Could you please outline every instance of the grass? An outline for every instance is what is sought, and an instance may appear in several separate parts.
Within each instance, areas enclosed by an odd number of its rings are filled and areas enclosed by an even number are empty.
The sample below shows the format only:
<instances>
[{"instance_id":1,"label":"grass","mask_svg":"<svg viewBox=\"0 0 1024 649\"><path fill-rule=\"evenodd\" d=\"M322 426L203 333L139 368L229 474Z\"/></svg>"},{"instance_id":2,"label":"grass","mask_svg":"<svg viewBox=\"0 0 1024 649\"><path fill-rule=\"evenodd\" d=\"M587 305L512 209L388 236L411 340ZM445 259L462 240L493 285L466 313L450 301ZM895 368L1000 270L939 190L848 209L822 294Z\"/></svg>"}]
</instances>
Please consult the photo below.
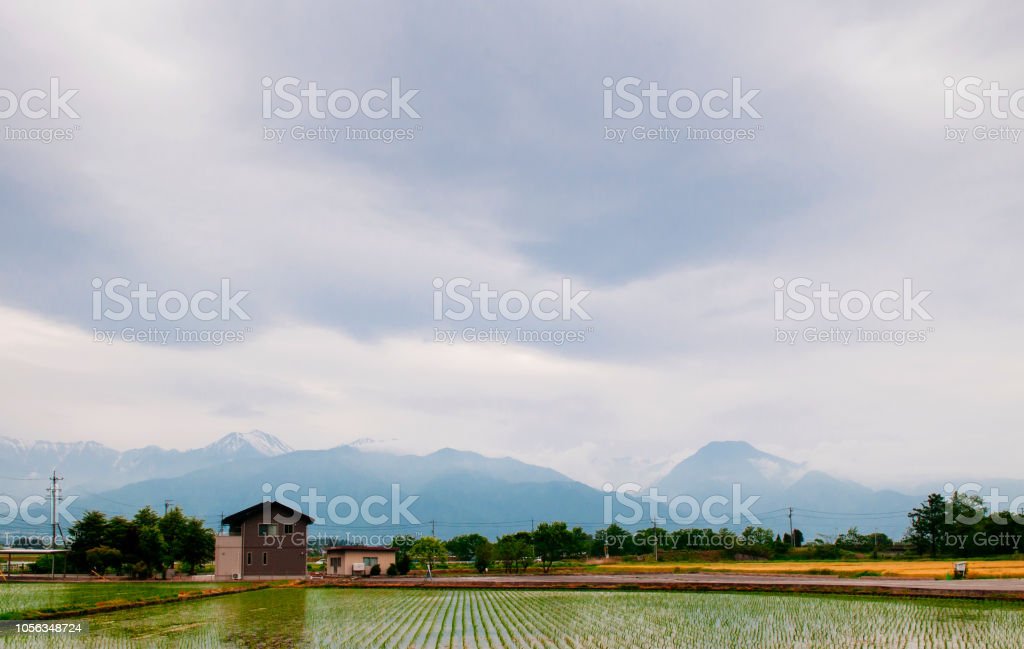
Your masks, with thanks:
<instances>
[{"instance_id":1,"label":"grass","mask_svg":"<svg viewBox=\"0 0 1024 649\"><path fill-rule=\"evenodd\" d=\"M714 649L811 648L1019 649L1024 607L1009 604L844 597L705 593L442 590L358 590L323 588L282 588L90 616L90 634L74 641L74 645L99 649L118 647L372 647L381 649L563 647L606 649L625 647ZM0 646L61 647L60 638L0 638Z\"/></svg>"},{"instance_id":2,"label":"grass","mask_svg":"<svg viewBox=\"0 0 1024 649\"><path fill-rule=\"evenodd\" d=\"M104 582L82 583L14 583L0 583L0 619L32 619L63 612L81 612L93 609L113 608L155 601L172 600L227 588L239 588L239 583L189 582Z\"/></svg>"},{"instance_id":3,"label":"grass","mask_svg":"<svg viewBox=\"0 0 1024 649\"><path fill-rule=\"evenodd\" d=\"M597 574L695 572L726 572L748 574L790 574L833 575L845 577L864 576L928 579L943 579L952 573L953 560L924 560L904 561L882 560L838 561L802 561L778 561L744 562L739 561L707 562L612 563L589 567L586 572ZM968 562L969 578L1024 578L1024 560L1007 560L985 561L976 560Z\"/></svg>"}]
</instances>

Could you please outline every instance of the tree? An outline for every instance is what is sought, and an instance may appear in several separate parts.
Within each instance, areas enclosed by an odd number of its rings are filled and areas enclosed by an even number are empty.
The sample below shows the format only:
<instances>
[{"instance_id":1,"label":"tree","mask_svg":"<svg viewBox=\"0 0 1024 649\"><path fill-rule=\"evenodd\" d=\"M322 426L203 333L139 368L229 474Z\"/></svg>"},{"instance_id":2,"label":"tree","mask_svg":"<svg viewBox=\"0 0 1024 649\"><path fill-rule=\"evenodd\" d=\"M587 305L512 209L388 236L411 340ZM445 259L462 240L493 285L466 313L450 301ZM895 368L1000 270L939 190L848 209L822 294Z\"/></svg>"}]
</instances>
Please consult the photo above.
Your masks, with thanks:
<instances>
[{"instance_id":1,"label":"tree","mask_svg":"<svg viewBox=\"0 0 1024 649\"><path fill-rule=\"evenodd\" d=\"M477 547L482 543L487 543L487 539L481 535L476 533L472 533L454 537L445 543L448 550L460 561L472 561L476 555Z\"/></svg>"},{"instance_id":2,"label":"tree","mask_svg":"<svg viewBox=\"0 0 1024 649\"><path fill-rule=\"evenodd\" d=\"M749 526L743 531L742 536L744 543L747 547L769 547L773 545L774 537L772 530L766 528L753 526Z\"/></svg>"},{"instance_id":3,"label":"tree","mask_svg":"<svg viewBox=\"0 0 1024 649\"><path fill-rule=\"evenodd\" d=\"M86 553L86 562L89 570L101 575L105 573L108 568L118 567L122 564L123 557L120 551L106 546L98 546L100 547L90 548Z\"/></svg>"},{"instance_id":4,"label":"tree","mask_svg":"<svg viewBox=\"0 0 1024 649\"><path fill-rule=\"evenodd\" d=\"M88 511L68 529L72 540L68 560L74 570L86 571L90 570L87 555L89 550L103 546L106 539L107 521L103 513L96 511Z\"/></svg>"},{"instance_id":5,"label":"tree","mask_svg":"<svg viewBox=\"0 0 1024 649\"><path fill-rule=\"evenodd\" d=\"M139 527L139 550L138 555L139 559L133 570L141 577L148 577L155 573L163 572L164 565L163 560L167 553L166 544L158 526L153 524Z\"/></svg>"},{"instance_id":6,"label":"tree","mask_svg":"<svg viewBox=\"0 0 1024 649\"><path fill-rule=\"evenodd\" d=\"M517 532L517 533L500 537L495 547L495 556L504 565L506 572L525 572L537 557L532 542L532 535L528 532Z\"/></svg>"},{"instance_id":7,"label":"tree","mask_svg":"<svg viewBox=\"0 0 1024 649\"><path fill-rule=\"evenodd\" d=\"M627 553L625 549L633 544L631 535L623 528L617 524L611 524L607 529L596 531L592 547L592 555L604 557L607 552L607 556L620 556Z\"/></svg>"},{"instance_id":8,"label":"tree","mask_svg":"<svg viewBox=\"0 0 1024 649\"><path fill-rule=\"evenodd\" d=\"M104 534L104 545L117 549L121 552L123 560L122 565L115 566L118 574L122 574L124 564L134 564L138 559L138 530L134 522L127 519L122 516L113 516L107 523Z\"/></svg>"},{"instance_id":9,"label":"tree","mask_svg":"<svg viewBox=\"0 0 1024 649\"><path fill-rule=\"evenodd\" d=\"M907 534L907 540L915 546L920 554L927 551L934 557L945 538L946 501L941 494L933 493L928 496L926 501L921 506L914 509L908 514L912 522Z\"/></svg>"},{"instance_id":10,"label":"tree","mask_svg":"<svg viewBox=\"0 0 1024 649\"><path fill-rule=\"evenodd\" d=\"M425 565L427 569L428 577L432 576L432 566L441 561L447 556L447 551L444 544L435 537L422 537L415 542L409 550L409 555L415 560Z\"/></svg>"},{"instance_id":11,"label":"tree","mask_svg":"<svg viewBox=\"0 0 1024 649\"><path fill-rule=\"evenodd\" d=\"M178 559L184 563L190 575L195 575L197 566L214 559L215 549L215 537L212 531L206 528L202 520L193 517L187 519L179 534L177 541L179 550Z\"/></svg>"},{"instance_id":12,"label":"tree","mask_svg":"<svg viewBox=\"0 0 1024 649\"><path fill-rule=\"evenodd\" d=\"M566 523L558 521L551 523L540 523L533 534L533 541L535 550L541 561L543 572L548 573L553 563L567 557L574 549L574 535L567 527Z\"/></svg>"},{"instance_id":13,"label":"tree","mask_svg":"<svg viewBox=\"0 0 1024 649\"><path fill-rule=\"evenodd\" d=\"M158 525L160 532L164 539L166 555L163 562L172 568L177 560L181 560L184 549L183 541L188 521L179 507L174 507L165 513L159 520Z\"/></svg>"},{"instance_id":14,"label":"tree","mask_svg":"<svg viewBox=\"0 0 1024 649\"><path fill-rule=\"evenodd\" d=\"M589 534L585 532L582 528L577 526L571 530L572 538L571 547L569 552L569 556L576 557L585 558L593 541L593 537Z\"/></svg>"},{"instance_id":15,"label":"tree","mask_svg":"<svg viewBox=\"0 0 1024 649\"><path fill-rule=\"evenodd\" d=\"M474 562L474 566L478 572L482 573L487 572L493 562L494 556L494 546L484 538L484 541L476 546Z\"/></svg>"}]
</instances>

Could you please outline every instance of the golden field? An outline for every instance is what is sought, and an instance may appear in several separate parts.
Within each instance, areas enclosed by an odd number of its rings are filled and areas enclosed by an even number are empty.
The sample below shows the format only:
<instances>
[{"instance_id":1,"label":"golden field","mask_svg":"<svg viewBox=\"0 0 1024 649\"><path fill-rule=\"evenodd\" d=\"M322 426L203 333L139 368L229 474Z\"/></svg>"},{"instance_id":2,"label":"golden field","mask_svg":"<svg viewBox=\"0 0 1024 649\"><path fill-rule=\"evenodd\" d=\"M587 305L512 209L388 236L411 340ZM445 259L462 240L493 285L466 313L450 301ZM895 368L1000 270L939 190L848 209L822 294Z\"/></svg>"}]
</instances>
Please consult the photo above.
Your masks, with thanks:
<instances>
[{"instance_id":1,"label":"golden field","mask_svg":"<svg viewBox=\"0 0 1024 649\"><path fill-rule=\"evenodd\" d=\"M954 561L950 560L919 560L909 561L889 560L863 561L805 561L713 562L612 563L592 567L591 571L599 574L638 573L709 572L723 572L753 574L824 574L856 576L867 573L874 576L928 579L941 579L952 574ZM1005 560L989 561L968 561L968 578L1024 578L1024 560Z\"/></svg>"}]
</instances>

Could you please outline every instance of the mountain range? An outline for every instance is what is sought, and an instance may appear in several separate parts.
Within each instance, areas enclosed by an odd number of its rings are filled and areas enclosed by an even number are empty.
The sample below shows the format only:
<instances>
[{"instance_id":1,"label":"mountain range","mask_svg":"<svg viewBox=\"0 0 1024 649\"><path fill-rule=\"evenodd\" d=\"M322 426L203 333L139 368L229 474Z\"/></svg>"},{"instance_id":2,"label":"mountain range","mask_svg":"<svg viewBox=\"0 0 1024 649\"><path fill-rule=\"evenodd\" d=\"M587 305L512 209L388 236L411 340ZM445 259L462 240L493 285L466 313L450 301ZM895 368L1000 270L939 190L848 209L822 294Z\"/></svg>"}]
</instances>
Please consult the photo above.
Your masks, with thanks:
<instances>
[{"instance_id":1,"label":"mountain range","mask_svg":"<svg viewBox=\"0 0 1024 649\"><path fill-rule=\"evenodd\" d=\"M63 486L66 491L84 490L94 492L110 489L149 478L180 476L202 468L220 465L227 462L275 456L290 453L294 450L274 436L258 430L245 433L233 432L205 447L183 451L162 448L153 445L121 452L95 442L76 442L70 443L39 441L27 442L7 437L0 437L0 475L24 478L16 482L29 483L37 479L44 480L55 468L64 479ZM15 485L7 491L39 491L30 484Z\"/></svg>"},{"instance_id":2,"label":"mountain range","mask_svg":"<svg viewBox=\"0 0 1024 649\"><path fill-rule=\"evenodd\" d=\"M79 514L89 508L127 516L146 504L159 510L169 501L217 528L221 517L268 497L298 502L302 493L322 498L315 508L308 502L301 507L318 519L317 532L349 536L352 541L373 541L372 536L402 532L435 533L443 538L474 530L490 536L528 528L542 520L563 520L591 531L607 526L607 514L626 516L624 528L650 527L649 504L637 502L638 493L619 499L549 468L447 448L423 456L370 451L367 444L344 445L324 450L294 450L267 432L229 433L209 446L185 451L167 450L153 446L121 452L93 442L67 444L44 442L27 443L0 437L0 477L9 494L15 487L43 494L46 476L55 468L64 478L64 494L77 496L69 511ZM710 442L650 485L669 498L683 493L702 503L714 496L745 502L761 524L780 532L789 531L791 507L794 525L809 539L819 534L829 537L856 525L862 532L881 531L899 538L907 527L906 512L922 501L924 495L874 489L809 469L804 465L766 453L742 441ZM687 505L676 509L675 524L664 501L658 508L658 517L668 517L667 527L744 527L752 521L709 521L704 514L730 513L722 505L691 520L678 521L691 512ZM348 506L339 500L332 519L326 503L340 494L362 503L373 496L386 498L387 504L375 503L356 520L347 522ZM369 524L366 516L393 515L392 504L407 502L406 513L383 525ZM628 519L642 505L644 514ZM33 480L9 481L16 476Z\"/></svg>"}]
</instances>

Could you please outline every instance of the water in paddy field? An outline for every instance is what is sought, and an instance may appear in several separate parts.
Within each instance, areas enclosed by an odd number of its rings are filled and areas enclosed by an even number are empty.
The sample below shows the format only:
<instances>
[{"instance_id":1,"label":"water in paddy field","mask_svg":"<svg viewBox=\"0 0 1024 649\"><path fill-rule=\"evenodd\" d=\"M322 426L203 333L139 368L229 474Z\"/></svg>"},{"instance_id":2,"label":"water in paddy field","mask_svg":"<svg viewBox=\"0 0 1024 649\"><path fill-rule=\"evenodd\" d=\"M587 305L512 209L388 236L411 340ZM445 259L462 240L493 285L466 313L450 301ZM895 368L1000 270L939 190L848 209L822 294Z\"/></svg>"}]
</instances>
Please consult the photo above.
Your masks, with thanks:
<instances>
[{"instance_id":1,"label":"water in paddy field","mask_svg":"<svg viewBox=\"0 0 1024 649\"><path fill-rule=\"evenodd\" d=\"M864 648L935 649L1020 648L1024 631L1024 605L960 601L908 600L714 593L528 591L299 589L293 588L256 591L183 603L147 607L90 617L90 632L86 637L0 637L1 647L375 647L458 647L463 649L488 647L703 648Z\"/></svg>"}]
</instances>

